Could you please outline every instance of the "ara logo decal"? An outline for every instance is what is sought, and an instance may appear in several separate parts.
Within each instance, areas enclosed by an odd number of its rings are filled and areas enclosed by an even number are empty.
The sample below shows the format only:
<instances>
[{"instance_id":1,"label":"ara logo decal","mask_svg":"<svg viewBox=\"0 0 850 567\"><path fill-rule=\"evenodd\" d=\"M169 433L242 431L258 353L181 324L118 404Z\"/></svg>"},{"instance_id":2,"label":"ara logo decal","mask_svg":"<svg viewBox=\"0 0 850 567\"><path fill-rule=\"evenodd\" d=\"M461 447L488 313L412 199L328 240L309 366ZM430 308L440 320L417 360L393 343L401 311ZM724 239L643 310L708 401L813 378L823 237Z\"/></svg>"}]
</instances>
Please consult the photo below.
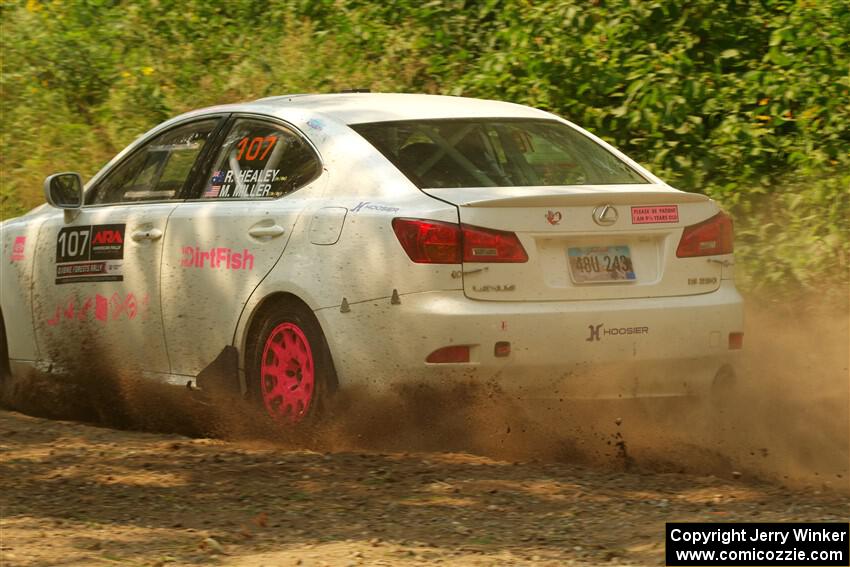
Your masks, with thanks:
<instances>
[{"instance_id":1,"label":"ara logo decal","mask_svg":"<svg viewBox=\"0 0 850 567\"><path fill-rule=\"evenodd\" d=\"M94 245L101 244L123 244L123 230L100 229L95 231L92 242Z\"/></svg>"},{"instance_id":2,"label":"ara logo decal","mask_svg":"<svg viewBox=\"0 0 850 567\"><path fill-rule=\"evenodd\" d=\"M559 211L553 211L549 210L546 215L546 219L549 224L555 226L553 225L558 225L561 221L563 217L562 213Z\"/></svg>"},{"instance_id":3,"label":"ara logo decal","mask_svg":"<svg viewBox=\"0 0 850 567\"><path fill-rule=\"evenodd\" d=\"M648 334L649 330L648 327L624 327L604 328L604 324L599 324L595 325L588 325L589 331L589 335L585 340L589 342L599 341L606 336L620 336L625 335Z\"/></svg>"}]
</instances>

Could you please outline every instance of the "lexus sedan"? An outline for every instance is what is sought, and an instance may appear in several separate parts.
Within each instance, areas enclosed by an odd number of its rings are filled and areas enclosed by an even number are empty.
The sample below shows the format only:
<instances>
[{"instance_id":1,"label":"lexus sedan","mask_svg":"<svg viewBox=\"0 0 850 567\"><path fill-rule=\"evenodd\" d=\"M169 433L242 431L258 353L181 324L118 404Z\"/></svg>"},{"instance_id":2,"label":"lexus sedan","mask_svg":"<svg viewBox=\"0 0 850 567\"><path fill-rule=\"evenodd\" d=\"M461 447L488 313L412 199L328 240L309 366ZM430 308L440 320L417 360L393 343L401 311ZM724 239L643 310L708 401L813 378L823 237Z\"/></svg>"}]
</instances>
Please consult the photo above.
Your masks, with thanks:
<instances>
[{"instance_id":1,"label":"lexus sedan","mask_svg":"<svg viewBox=\"0 0 850 567\"><path fill-rule=\"evenodd\" d=\"M2 244L2 369L9 381L33 369L50 374L95 363L137 369L151 379L203 389L223 385L253 400L281 423L302 422L318 414L333 391L357 385L380 391L408 381L437 385L460 382L487 383L520 398L625 398L703 394L726 376L743 341L742 302L734 284L732 220L708 197L676 190L601 139L556 115L522 105L468 98L407 94L346 93L280 96L189 112L155 127L117 155L84 186L78 173L53 174L45 180L46 204L0 225Z\"/></svg>"}]
</instances>

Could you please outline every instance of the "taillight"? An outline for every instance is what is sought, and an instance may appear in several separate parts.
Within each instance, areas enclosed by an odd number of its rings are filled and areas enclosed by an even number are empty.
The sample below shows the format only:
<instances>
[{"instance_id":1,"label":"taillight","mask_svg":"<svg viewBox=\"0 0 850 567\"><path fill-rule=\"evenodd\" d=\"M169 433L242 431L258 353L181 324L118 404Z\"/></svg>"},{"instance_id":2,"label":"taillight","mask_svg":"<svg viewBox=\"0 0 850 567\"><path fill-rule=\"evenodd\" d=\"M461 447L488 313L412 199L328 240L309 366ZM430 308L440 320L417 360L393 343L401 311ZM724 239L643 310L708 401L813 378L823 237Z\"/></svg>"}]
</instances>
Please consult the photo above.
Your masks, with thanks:
<instances>
[{"instance_id":1,"label":"taillight","mask_svg":"<svg viewBox=\"0 0 850 567\"><path fill-rule=\"evenodd\" d=\"M526 262L528 258L526 253L515 233L466 225L461 225L464 249L463 262L486 262L519 263Z\"/></svg>"},{"instance_id":2,"label":"taillight","mask_svg":"<svg viewBox=\"0 0 850 567\"><path fill-rule=\"evenodd\" d=\"M402 246L412 261L418 263L449 264L456 264L461 263L461 233L460 228L457 224L430 220L395 218L392 222L393 229Z\"/></svg>"},{"instance_id":3,"label":"taillight","mask_svg":"<svg viewBox=\"0 0 850 567\"><path fill-rule=\"evenodd\" d=\"M676 254L680 258L705 256L733 253L733 221L726 213L721 212L705 221L685 228L679 243Z\"/></svg>"},{"instance_id":4,"label":"taillight","mask_svg":"<svg viewBox=\"0 0 850 567\"><path fill-rule=\"evenodd\" d=\"M396 218L392 222L393 229L402 246L412 261L418 263L453 264L464 262L526 262L529 258L515 233L467 225L460 225L446 222L418 219Z\"/></svg>"}]
</instances>

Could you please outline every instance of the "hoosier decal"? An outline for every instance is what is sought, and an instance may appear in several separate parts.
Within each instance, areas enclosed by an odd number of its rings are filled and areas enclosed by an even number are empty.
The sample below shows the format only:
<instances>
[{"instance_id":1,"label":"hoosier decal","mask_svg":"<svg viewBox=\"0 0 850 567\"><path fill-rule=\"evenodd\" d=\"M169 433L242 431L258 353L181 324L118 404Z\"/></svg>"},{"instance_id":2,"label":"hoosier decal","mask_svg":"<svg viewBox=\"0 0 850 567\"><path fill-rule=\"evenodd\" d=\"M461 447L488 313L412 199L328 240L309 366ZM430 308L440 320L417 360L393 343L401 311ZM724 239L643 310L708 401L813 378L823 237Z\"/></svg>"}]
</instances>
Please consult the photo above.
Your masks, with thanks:
<instances>
[{"instance_id":1,"label":"hoosier decal","mask_svg":"<svg viewBox=\"0 0 850 567\"><path fill-rule=\"evenodd\" d=\"M603 337L610 336L617 336L641 334L649 334L649 326L623 327L619 327L605 328L604 322L603 324L589 325L588 326L590 332L589 336L585 340L588 342L600 341Z\"/></svg>"},{"instance_id":2,"label":"hoosier decal","mask_svg":"<svg viewBox=\"0 0 850 567\"><path fill-rule=\"evenodd\" d=\"M352 212L358 212L364 209L377 211L380 212L396 212L400 210L398 207L393 207L378 203L364 202L360 201L356 206L351 209Z\"/></svg>"},{"instance_id":3,"label":"hoosier decal","mask_svg":"<svg viewBox=\"0 0 850 567\"><path fill-rule=\"evenodd\" d=\"M62 228L58 234L56 249L56 284L123 280L124 224L109 224Z\"/></svg>"}]
</instances>

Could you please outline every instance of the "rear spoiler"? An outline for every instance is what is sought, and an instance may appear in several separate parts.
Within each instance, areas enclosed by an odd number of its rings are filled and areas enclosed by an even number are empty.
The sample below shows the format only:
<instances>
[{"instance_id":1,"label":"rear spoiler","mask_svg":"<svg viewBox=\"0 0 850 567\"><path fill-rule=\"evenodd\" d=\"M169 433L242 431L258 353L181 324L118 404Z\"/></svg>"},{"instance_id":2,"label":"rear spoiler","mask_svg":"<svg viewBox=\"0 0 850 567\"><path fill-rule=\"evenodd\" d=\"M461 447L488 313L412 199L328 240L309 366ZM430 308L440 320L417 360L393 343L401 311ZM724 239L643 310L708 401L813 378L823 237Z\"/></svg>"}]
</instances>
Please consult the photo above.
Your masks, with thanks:
<instances>
[{"instance_id":1,"label":"rear spoiler","mask_svg":"<svg viewBox=\"0 0 850 567\"><path fill-rule=\"evenodd\" d=\"M668 188L646 189L631 189L625 190L602 186L583 186L574 188L542 187L447 189L430 189L424 190L428 195L459 206L489 208L519 207L594 206L602 204L627 205L680 204L712 201L707 196L695 193L688 193Z\"/></svg>"}]
</instances>

